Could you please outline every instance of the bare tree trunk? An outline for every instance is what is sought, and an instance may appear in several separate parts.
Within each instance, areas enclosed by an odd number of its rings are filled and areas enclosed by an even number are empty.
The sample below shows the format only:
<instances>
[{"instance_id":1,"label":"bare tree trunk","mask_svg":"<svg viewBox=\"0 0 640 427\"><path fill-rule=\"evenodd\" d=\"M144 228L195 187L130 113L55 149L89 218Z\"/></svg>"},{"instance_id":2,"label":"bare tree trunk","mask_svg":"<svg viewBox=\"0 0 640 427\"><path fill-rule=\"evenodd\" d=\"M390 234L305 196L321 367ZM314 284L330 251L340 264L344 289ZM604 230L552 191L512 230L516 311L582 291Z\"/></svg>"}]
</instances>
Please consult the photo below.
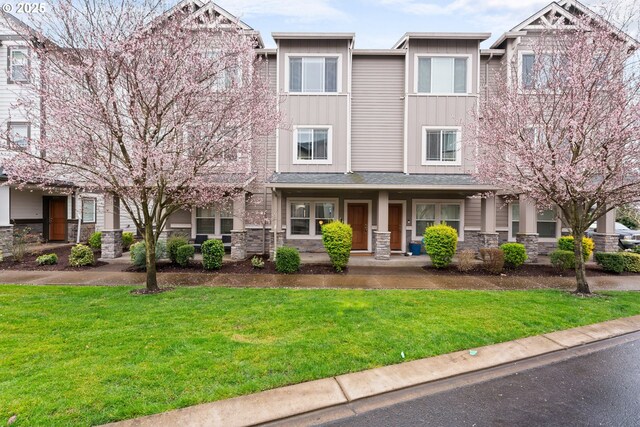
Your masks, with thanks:
<instances>
[{"instance_id":1,"label":"bare tree trunk","mask_svg":"<svg viewBox=\"0 0 640 427\"><path fill-rule=\"evenodd\" d=\"M589 287L586 276L584 259L583 257L582 234L573 232L574 244L575 266L575 273L576 277L577 285L576 293L585 294L591 294Z\"/></svg>"},{"instance_id":2,"label":"bare tree trunk","mask_svg":"<svg viewBox=\"0 0 640 427\"><path fill-rule=\"evenodd\" d=\"M156 242L152 225L149 221L145 226L145 236L146 258L146 285L147 291L154 292L159 291L157 280L156 255Z\"/></svg>"}]
</instances>

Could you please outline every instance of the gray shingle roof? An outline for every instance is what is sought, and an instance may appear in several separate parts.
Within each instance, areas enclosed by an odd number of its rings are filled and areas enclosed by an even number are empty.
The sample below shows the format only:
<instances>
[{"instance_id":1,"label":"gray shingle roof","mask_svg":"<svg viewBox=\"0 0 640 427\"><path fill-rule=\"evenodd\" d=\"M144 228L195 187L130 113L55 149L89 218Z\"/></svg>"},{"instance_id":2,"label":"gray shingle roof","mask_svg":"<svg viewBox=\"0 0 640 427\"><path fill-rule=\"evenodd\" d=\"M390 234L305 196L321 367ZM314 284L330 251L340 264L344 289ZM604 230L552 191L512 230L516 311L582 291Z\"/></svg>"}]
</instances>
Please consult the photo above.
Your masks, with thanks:
<instances>
[{"instance_id":1,"label":"gray shingle roof","mask_svg":"<svg viewBox=\"0 0 640 427\"><path fill-rule=\"evenodd\" d=\"M420 187L441 187L445 189L449 187L455 187L484 188L489 187L478 182L469 174L412 174L408 175L400 172L359 172L350 174L338 173L277 173L272 175L268 182L274 187L309 186L317 187L325 185L333 187L337 186L352 187L393 187L402 188L409 187L413 188Z\"/></svg>"}]
</instances>

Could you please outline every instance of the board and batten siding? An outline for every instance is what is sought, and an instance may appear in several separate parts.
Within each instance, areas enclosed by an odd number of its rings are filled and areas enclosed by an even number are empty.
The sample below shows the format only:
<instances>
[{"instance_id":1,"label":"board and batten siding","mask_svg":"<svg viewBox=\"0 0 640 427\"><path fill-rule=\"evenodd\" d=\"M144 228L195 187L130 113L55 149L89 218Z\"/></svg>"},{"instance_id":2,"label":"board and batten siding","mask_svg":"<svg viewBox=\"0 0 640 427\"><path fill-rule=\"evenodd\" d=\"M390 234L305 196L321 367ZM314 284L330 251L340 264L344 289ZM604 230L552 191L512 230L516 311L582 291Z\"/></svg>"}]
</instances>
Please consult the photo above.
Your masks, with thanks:
<instances>
[{"instance_id":1,"label":"board and batten siding","mask_svg":"<svg viewBox=\"0 0 640 427\"><path fill-rule=\"evenodd\" d=\"M405 56L358 56L353 57L352 94L352 171L370 171L403 172L404 98L405 82Z\"/></svg>"}]
</instances>

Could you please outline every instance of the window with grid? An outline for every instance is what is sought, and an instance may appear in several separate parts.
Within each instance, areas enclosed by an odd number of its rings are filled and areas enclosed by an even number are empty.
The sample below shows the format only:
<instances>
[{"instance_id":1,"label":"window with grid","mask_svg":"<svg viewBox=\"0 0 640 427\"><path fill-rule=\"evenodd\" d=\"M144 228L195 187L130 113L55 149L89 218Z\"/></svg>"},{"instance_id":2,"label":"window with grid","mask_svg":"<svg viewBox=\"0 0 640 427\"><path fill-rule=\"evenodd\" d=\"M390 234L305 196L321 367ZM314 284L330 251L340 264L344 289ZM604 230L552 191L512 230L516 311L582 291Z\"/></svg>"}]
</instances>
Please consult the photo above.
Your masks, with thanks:
<instances>
[{"instance_id":1,"label":"window with grid","mask_svg":"<svg viewBox=\"0 0 640 427\"><path fill-rule=\"evenodd\" d=\"M29 82L29 52L27 48L19 47L11 47L8 51L9 83L20 82Z\"/></svg>"}]
</instances>

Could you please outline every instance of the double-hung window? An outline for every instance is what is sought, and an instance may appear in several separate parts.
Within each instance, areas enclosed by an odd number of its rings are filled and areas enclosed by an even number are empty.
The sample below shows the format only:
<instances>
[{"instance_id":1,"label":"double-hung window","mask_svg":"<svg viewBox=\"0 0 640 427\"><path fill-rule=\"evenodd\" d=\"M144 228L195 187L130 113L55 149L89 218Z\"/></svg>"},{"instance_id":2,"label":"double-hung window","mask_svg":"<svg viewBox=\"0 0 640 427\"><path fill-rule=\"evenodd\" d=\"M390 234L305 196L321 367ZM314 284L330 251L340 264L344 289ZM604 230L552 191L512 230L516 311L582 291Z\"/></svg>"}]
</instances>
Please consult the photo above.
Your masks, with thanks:
<instances>
[{"instance_id":1,"label":"double-hung window","mask_svg":"<svg viewBox=\"0 0 640 427\"><path fill-rule=\"evenodd\" d=\"M537 64L536 55L532 52L522 52L520 55L520 81L522 89L530 90L544 86L548 80L552 71L552 61L553 57L549 54L543 54L540 60L541 62Z\"/></svg>"},{"instance_id":2,"label":"double-hung window","mask_svg":"<svg viewBox=\"0 0 640 427\"><path fill-rule=\"evenodd\" d=\"M441 202L421 201L415 202L414 221L415 225L414 232L415 232L414 239L420 239L424 233L425 229L436 224L444 223L457 230L460 239L462 238L463 222L463 201L445 201Z\"/></svg>"},{"instance_id":3,"label":"double-hung window","mask_svg":"<svg viewBox=\"0 0 640 427\"><path fill-rule=\"evenodd\" d=\"M294 163L301 164L331 164L331 127L299 127L294 130Z\"/></svg>"},{"instance_id":4,"label":"double-hung window","mask_svg":"<svg viewBox=\"0 0 640 427\"><path fill-rule=\"evenodd\" d=\"M30 124L23 122L9 122L8 125L9 140L14 147L21 149L27 148L30 135Z\"/></svg>"},{"instance_id":5,"label":"double-hung window","mask_svg":"<svg viewBox=\"0 0 640 427\"><path fill-rule=\"evenodd\" d=\"M423 94L440 94L444 95L457 94L465 94L469 93L469 57L425 56L419 56L417 70L417 92Z\"/></svg>"},{"instance_id":6,"label":"double-hung window","mask_svg":"<svg viewBox=\"0 0 640 427\"><path fill-rule=\"evenodd\" d=\"M328 57L312 56L308 57L300 56L291 56L289 59L289 93L338 93L338 57L326 56Z\"/></svg>"},{"instance_id":7,"label":"double-hung window","mask_svg":"<svg viewBox=\"0 0 640 427\"><path fill-rule=\"evenodd\" d=\"M210 235L221 235L230 234L233 228L233 212L232 205L230 204L219 207L212 207L196 208L195 213L195 234Z\"/></svg>"},{"instance_id":8,"label":"double-hung window","mask_svg":"<svg viewBox=\"0 0 640 427\"><path fill-rule=\"evenodd\" d=\"M82 198L82 223L96 223L96 199L88 198Z\"/></svg>"},{"instance_id":9,"label":"double-hung window","mask_svg":"<svg viewBox=\"0 0 640 427\"><path fill-rule=\"evenodd\" d=\"M445 128L437 129L437 128L423 127L423 152L422 165L428 165L439 164L448 165L460 165L460 151L459 146L460 136L460 132L459 128Z\"/></svg>"},{"instance_id":10,"label":"double-hung window","mask_svg":"<svg viewBox=\"0 0 640 427\"><path fill-rule=\"evenodd\" d=\"M511 215L511 233L510 240L515 240L517 235L519 232L519 224L520 220L519 215L520 214L519 203L510 203Z\"/></svg>"},{"instance_id":11,"label":"double-hung window","mask_svg":"<svg viewBox=\"0 0 640 427\"><path fill-rule=\"evenodd\" d=\"M211 206L206 208L196 208L196 234L211 235L215 235L215 211Z\"/></svg>"},{"instance_id":12,"label":"double-hung window","mask_svg":"<svg viewBox=\"0 0 640 427\"><path fill-rule=\"evenodd\" d=\"M536 231L538 234L539 238L555 239L558 234L558 222L556 210L552 209L537 212ZM515 239L520 231L520 206L518 202L510 203L510 240L515 240Z\"/></svg>"},{"instance_id":13,"label":"double-hung window","mask_svg":"<svg viewBox=\"0 0 640 427\"><path fill-rule=\"evenodd\" d=\"M337 203L333 200L289 200L288 223L288 237L296 237L319 238L322 234L322 226L336 219L336 209Z\"/></svg>"},{"instance_id":14,"label":"double-hung window","mask_svg":"<svg viewBox=\"0 0 640 427\"><path fill-rule=\"evenodd\" d=\"M25 47L9 47L8 52L9 83L24 82L29 82L29 50Z\"/></svg>"}]
</instances>

